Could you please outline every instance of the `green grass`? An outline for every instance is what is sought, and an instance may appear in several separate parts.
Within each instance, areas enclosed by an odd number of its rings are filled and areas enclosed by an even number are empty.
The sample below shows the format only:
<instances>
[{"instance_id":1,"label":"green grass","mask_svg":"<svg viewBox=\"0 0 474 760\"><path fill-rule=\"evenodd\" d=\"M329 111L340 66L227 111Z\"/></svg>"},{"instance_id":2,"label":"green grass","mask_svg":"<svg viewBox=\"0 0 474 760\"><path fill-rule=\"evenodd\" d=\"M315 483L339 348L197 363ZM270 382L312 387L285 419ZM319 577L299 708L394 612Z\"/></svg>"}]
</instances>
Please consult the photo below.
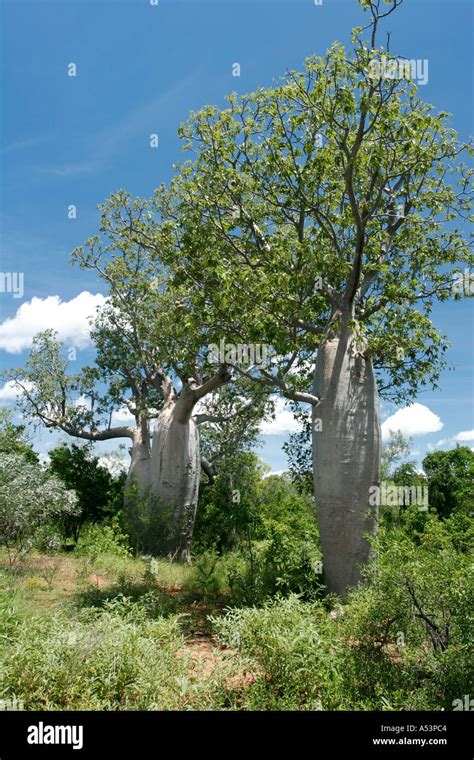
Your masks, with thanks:
<instances>
[{"instance_id":1,"label":"green grass","mask_svg":"<svg viewBox=\"0 0 474 760\"><path fill-rule=\"evenodd\" d=\"M0 699L21 699L25 709L72 710L177 710L236 709L246 686L247 661L228 648L224 648L212 639L207 615L217 607L208 608L186 585L192 583L192 568L159 560L151 573L149 561L111 555L85 556L69 554L50 556L33 553L20 565L10 570L4 556L0 555Z\"/></svg>"},{"instance_id":2,"label":"green grass","mask_svg":"<svg viewBox=\"0 0 474 760\"><path fill-rule=\"evenodd\" d=\"M445 529L434 522L419 544L398 536L382 541L370 584L362 584L343 601L319 595L286 594L244 605L238 584L235 597L229 578L246 578L243 559L231 553L221 558L209 551L196 558L191 566L146 558L132 558L127 552L101 551L99 547L49 556L34 551L12 569L5 554L0 551L0 700L21 700L26 709L77 710L394 710L452 709L453 700L470 692L474 676L470 654L472 630L468 621L474 593L469 556L457 552ZM417 612L420 604L430 617L429 627ZM433 624L440 634L433 638Z\"/></svg>"}]
</instances>

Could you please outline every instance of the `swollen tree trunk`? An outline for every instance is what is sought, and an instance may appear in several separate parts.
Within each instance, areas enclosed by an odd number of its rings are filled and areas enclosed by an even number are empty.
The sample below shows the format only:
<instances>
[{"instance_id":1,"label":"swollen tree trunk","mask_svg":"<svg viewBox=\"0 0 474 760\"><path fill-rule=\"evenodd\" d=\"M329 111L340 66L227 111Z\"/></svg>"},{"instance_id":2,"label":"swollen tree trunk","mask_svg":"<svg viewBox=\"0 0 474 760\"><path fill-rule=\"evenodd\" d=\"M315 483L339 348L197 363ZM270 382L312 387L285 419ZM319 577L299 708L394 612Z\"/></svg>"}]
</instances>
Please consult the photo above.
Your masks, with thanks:
<instances>
[{"instance_id":1,"label":"swollen tree trunk","mask_svg":"<svg viewBox=\"0 0 474 760\"><path fill-rule=\"evenodd\" d=\"M129 451L131 458L130 465L125 484L125 493L130 492L134 490L141 494L146 494L150 487L151 483L151 453L148 432L145 437L140 430L136 429L134 433L132 446Z\"/></svg>"},{"instance_id":2,"label":"swollen tree trunk","mask_svg":"<svg viewBox=\"0 0 474 760\"><path fill-rule=\"evenodd\" d=\"M175 558L189 560L199 492L201 460L198 428L192 416L195 407L199 400L230 380L230 375L226 367L221 367L218 373L199 386L192 377L183 386L181 392L177 396L168 377L163 384L165 403L157 421L153 437L151 460L151 508L159 518L157 527L162 533L162 541L160 550Z\"/></svg>"},{"instance_id":3,"label":"swollen tree trunk","mask_svg":"<svg viewBox=\"0 0 474 760\"><path fill-rule=\"evenodd\" d=\"M356 350L357 342L350 330L346 329L332 339L324 338L318 350L314 379L314 393L320 400L320 404L313 408L313 445L314 489L323 555L324 576L328 591L341 594L359 581L361 568L369 560L370 544L364 534L376 532L378 515L375 507L369 507L369 487L379 484L380 439L380 414L376 381L371 360Z\"/></svg>"},{"instance_id":4,"label":"swollen tree trunk","mask_svg":"<svg viewBox=\"0 0 474 760\"><path fill-rule=\"evenodd\" d=\"M191 542L194 525L199 491L200 469L200 450L198 429L191 416L193 405L191 400L182 395L177 399L171 399L165 406L158 417L153 437L151 468L151 492L154 503L152 508L157 510L163 517L163 527L165 531L163 550L175 557L189 561Z\"/></svg>"},{"instance_id":5,"label":"swollen tree trunk","mask_svg":"<svg viewBox=\"0 0 474 760\"><path fill-rule=\"evenodd\" d=\"M136 549L147 549L147 540L149 517L149 499L151 484L151 460L150 437L148 427L148 422L145 418L142 423L132 430L132 446L129 450L131 461L124 488L124 517L131 540Z\"/></svg>"}]
</instances>

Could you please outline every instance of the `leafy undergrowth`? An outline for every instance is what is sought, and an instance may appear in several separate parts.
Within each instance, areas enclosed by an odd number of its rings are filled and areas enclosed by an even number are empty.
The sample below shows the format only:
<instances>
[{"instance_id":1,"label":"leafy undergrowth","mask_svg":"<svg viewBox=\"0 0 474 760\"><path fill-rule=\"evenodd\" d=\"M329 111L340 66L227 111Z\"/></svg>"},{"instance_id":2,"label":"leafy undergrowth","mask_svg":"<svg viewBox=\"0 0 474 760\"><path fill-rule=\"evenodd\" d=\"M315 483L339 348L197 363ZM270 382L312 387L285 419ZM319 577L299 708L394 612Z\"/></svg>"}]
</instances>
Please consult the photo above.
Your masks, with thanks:
<instances>
[{"instance_id":1,"label":"leafy undergrowth","mask_svg":"<svg viewBox=\"0 0 474 760\"><path fill-rule=\"evenodd\" d=\"M262 583L252 584L258 590L254 603L242 603L242 587L249 594L248 575L241 575L246 584L235 584L238 567L235 557L202 556L190 566L158 560L95 552L48 555L33 553L13 568L0 554L0 700L22 700L25 709L152 710L404 710L449 709L473 689L472 650L472 616L474 593L470 555L459 549L458 534L449 526L427 517L421 533L417 522L413 534L382 534L378 547L377 564L368 567L366 580L343 600L317 594L274 593L261 601ZM235 596L228 579L234 578Z\"/></svg>"},{"instance_id":2,"label":"leafy undergrowth","mask_svg":"<svg viewBox=\"0 0 474 760\"><path fill-rule=\"evenodd\" d=\"M207 617L223 608L217 600L211 605L184 586L190 575L189 566L158 561L155 575L150 574L148 563L143 560L102 555L94 559L69 555L47 556L36 553L11 570L5 561L0 564L0 699L21 700L24 709L53 710L181 710L236 709L242 702L242 692L255 681L250 660L218 641Z\"/></svg>"}]
</instances>

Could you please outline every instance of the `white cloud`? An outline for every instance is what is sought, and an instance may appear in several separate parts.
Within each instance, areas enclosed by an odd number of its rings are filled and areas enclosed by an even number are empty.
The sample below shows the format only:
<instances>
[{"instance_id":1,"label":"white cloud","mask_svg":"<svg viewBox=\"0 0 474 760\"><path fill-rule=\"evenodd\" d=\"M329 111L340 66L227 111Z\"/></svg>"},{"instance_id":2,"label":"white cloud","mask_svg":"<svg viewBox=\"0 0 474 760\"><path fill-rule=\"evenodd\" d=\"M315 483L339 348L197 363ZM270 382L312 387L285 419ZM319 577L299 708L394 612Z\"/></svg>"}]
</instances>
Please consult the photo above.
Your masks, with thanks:
<instances>
[{"instance_id":1,"label":"white cloud","mask_svg":"<svg viewBox=\"0 0 474 760\"><path fill-rule=\"evenodd\" d=\"M300 428L292 412L286 407L284 399L277 398L275 405L275 419L266 420L261 423L259 428L261 435L282 435L298 431Z\"/></svg>"},{"instance_id":2,"label":"white cloud","mask_svg":"<svg viewBox=\"0 0 474 760\"><path fill-rule=\"evenodd\" d=\"M474 430L467 431L462 431L455 435L451 437L441 439L437 441L433 448L434 449L440 448L442 446L449 446L454 447L456 443L464 443L474 441Z\"/></svg>"},{"instance_id":3,"label":"white cloud","mask_svg":"<svg viewBox=\"0 0 474 760\"><path fill-rule=\"evenodd\" d=\"M90 345L89 327L89 318L95 315L96 309L104 304L106 298L100 293L94 294L84 291L69 301L62 301L58 295L43 298L33 297L30 301L23 303L18 309L15 316L5 320L0 325L0 347L8 353L16 354L27 348L31 348L34 335L42 330L52 329L57 331L60 340L65 341L72 347L83 349Z\"/></svg>"},{"instance_id":4,"label":"white cloud","mask_svg":"<svg viewBox=\"0 0 474 760\"><path fill-rule=\"evenodd\" d=\"M410 437L424 435L438 431L442 429L444 425L440 418L425 405L417 403L413 404L398 410L382 424L382 437L384 441L388 439L390 430L396 431L400 430L403 435Z\"/></svg>"},{"instance_id":5,"label":"white cloud","mask_svg":"<svg viewBox=\"0 0 474 760\"><path fill-rule=\"evenodd\" d=\"M83 409L87 411L91 411L91 399L84 396L85 395L80 395L78 398L73 401L73 406L79 409Z\"/></svg>"},{"instance_id":6,"label":"white cloud","mask_svg":"<svg viewBox=\"0 0 474 760\"><path fill-rule=\"evenodd\" d=\"M119 409L113 411L112 416L112 423L120 425L127 425L135 422L135 418L126 406L124 406Z\"/></svg>"},{"instance_id":7,"label":"white cloud","mask_svg":"<svg viewBox=\"0 0 474 760\"><path fill-rule=\"evenodd\" d=\"M469 430L471 431L462 431L455 435L454 437L454 441L462 442L469 441L474 441L474 430Z\"/></svg>"},{"instance_id":8,"label":"white cloud","mask_svg":"<svg viewBox=\"0 0 474 760\"><path fill-rule=\"evenodd\" d=\"M282 470L274 470L264 473L262 477L265 479L271 476L280 476L290 472L286 469Z\"/></svg>"},{"instance_id":9,"label":"white cloud","mask_svg":"<svg viewBox=\"0 0 474 760\"><path fill-rule=\"evenodd\" d=\"M130 459L122 458L118 453L114 452L99 457L98 464L109 471L110 474L116 477L122 473L128 471L130 464Z\"/></svg>"},{"instance_id":10,"label":"white cloud","mask_svg":"<svg viewBox=\"0 0 474 760\"><path fill-rule=\"evenodd\" d=\"M4 385L0 390L0 403L16 402L19 395L21 395L21 391L17 389L14 381L7 381ZM25 383L25 388L32 390L34 386L33 383Z\"/></svg>"}]
</instances>

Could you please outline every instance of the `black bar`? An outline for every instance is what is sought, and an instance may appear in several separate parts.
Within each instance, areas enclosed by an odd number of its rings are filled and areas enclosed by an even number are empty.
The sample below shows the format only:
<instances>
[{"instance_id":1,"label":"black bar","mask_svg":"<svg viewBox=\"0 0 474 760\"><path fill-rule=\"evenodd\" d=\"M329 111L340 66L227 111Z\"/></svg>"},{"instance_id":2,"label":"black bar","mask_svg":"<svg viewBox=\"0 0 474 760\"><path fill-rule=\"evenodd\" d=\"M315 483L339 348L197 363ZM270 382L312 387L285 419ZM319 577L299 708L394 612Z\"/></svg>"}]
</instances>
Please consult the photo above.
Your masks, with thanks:
<instances>
[{"instance_id":1,"label":"black bar","mask_svg":"<svg viewBox=\"0 0 474 760\"><path fill-rule=\"evenodd\" d=\"M200 752L221 757L240 750L247 755L276 749L280 756L303 750L308 758L337 758L343 753L360 753L362 757L398 757L472 759L472 715L468 712L232 712L67 712L7 712L0 712L0 760L18 760L23 757L45 757L77 758L114 757L138 759L144 757L157 758L170 754L191 757ZM82 748L73 749L72 744L47 744L45 739L69 740L79 746L81 740L79 729L73 734L73 726L82 727ZM55 732L54 726L70 727L69 731ZM43 744L28 743L28 735L32 741L43 739Z\"/></svg>"}]
</instances>

